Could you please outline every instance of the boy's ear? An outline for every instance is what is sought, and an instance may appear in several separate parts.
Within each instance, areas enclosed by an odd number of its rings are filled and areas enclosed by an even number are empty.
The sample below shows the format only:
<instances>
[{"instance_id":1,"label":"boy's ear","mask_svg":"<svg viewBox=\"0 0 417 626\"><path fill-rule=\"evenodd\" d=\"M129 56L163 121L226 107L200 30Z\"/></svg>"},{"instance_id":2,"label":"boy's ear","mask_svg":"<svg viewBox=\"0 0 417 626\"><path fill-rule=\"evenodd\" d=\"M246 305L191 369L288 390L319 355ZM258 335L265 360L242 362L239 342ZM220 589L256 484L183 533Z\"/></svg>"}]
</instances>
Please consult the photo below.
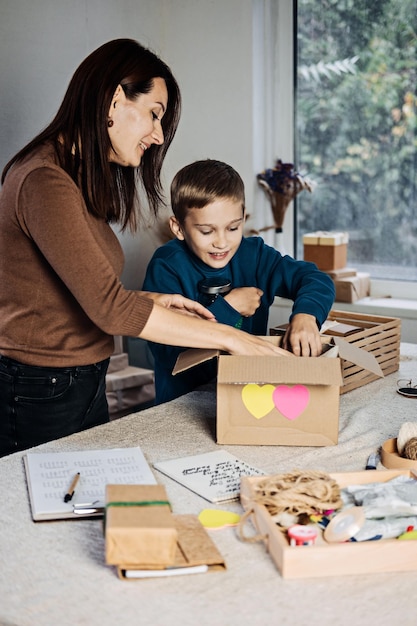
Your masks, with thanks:
<instances>
[{"instance_id":1,"label":"boy's ear","mask_svg":"<svg viewBox=\"0 0 417 626\"><path fill-rule=\"evenodd\" d=\"M175 237L180 240L184 240L184 235L181 226L178 221L174 216L170 216L169 222L170 228Z\"/></svg>"}]
</instances>

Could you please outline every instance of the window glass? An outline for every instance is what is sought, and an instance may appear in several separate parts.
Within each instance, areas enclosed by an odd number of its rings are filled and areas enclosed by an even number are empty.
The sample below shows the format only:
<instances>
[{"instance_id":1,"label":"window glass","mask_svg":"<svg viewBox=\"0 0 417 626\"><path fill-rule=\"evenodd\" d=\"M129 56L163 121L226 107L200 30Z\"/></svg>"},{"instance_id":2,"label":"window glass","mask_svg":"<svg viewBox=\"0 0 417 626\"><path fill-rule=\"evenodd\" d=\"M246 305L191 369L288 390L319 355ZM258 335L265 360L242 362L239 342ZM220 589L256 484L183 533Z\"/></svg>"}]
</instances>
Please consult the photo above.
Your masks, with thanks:
<instances>
[{"instance_id":1,"label":"window glass","mask_svg":"<svg viewBox=\"0 0 417 626\"><path fill-rule=\"evenodd\" d=\"M317 183L313 193L302 192L297 198L297 257L302 258L302 234L316 230L349 231L348 266L368 272L375 278L417 280L417 0L298 0L296 14L297 47L296 110L296 168Z\"/></svg>"}]
</instances>

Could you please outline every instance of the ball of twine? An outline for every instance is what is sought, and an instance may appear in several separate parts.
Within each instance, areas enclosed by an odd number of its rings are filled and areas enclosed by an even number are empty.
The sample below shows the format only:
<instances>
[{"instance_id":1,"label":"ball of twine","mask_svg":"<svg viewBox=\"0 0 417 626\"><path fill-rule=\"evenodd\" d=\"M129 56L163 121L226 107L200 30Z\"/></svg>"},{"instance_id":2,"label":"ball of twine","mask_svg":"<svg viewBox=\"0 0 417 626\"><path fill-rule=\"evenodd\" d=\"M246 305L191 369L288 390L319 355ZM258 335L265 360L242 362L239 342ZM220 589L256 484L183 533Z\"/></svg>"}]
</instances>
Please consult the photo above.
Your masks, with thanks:
<instances>
[{"instance_id":1,"label":"ball of twine","mask_svg":"<svg viewBox=\"0 0 417 626\"><path fill-rule=\"evenodd\" d=\"M328 510L341 508L342 504L339 484L326 473L318 471L308 471L295 470L288 473L268 476L256 483L255 492L252 502L257 504L264 505L272 517L284 514L292 516L309 515ZM264 540L265 536L258 534L254 536L245 536L244 527L248 518L254 513L253 508L249 508L241 517L238 527L238 535L242 541L253 542ZM283 531L285 526L280 525Z\"/></svg>"},{"instance_id":2,"label":"ball of twine","mask_svg":"<svg viewBox=\"0 0 417 626\"><path fill-rule=\"evenodd\" d=\"M295 470L286 474L277 475L268 477L258 483L256 489L255 502L265 505L270 514L274 515L285 512L293 515L308 514L341 507L339 484L327 474L317 471L305 471Z\"/></svg>"},{"instance_id":3,"label":"ball of twine","mask_svg":"<svg viewBox=\"0 0 417 626\"><path fill-rule=\"evenodd\" d=\"M397 450L400 456L404 456L404 449L407 442L413 438L417 437L417 422L405 422L401 427L397 439Z\"/></svg>"},{"instance_id":4,"label":"ball of twine","mask_svg":"<svg viewBox=\"0 0 417 626\"><path fill-rule=\"evenodd\" d=\"M417 460L417 437L412 437L412 438L408 440L405 444L403 452L403 456L408 459L413 460Z\"/></svg>"}]
</instances>

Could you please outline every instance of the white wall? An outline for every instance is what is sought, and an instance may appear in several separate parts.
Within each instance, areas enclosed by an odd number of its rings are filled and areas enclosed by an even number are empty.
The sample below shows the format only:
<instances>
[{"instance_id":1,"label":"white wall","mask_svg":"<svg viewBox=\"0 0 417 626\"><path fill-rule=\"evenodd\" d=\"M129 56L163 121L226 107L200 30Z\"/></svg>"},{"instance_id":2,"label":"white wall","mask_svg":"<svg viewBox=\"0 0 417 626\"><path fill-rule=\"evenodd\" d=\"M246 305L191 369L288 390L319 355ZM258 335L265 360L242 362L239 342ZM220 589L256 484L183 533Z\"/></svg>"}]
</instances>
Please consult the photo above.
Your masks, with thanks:
<instances>
[{"instance_id":1,"label":"white wall","mask_svg":"<svg viewBox=\"0 0 417 626\"><path fill-rule=\"evenodd\" d=\"M181 167L192 160L209 157L227 161L239 171L245 181L248 211L253 215L255 199L261 207L265 201L256 186L255 173L272 164L275 154L267 160L262 150L259 121L261 114L254 115L253 82L253 10L257 11L258 30L257 38L261 40L264 22L271 28L263 11L272 3L268 0L117 0L0 0L0 169L8 159L51 120L59 105L73 71L87 54L106 41L118 37L130 37L153 49L170 66L180 85L183 98L183 113L179 128L165 163L163 177L165 189L168 190L173 174ZM154 248L159 243L151 226L144 229L139 238L123 237L123 243L127 259L124 281L129 287L140 287L145 265ZM264 95L258 93L256 103L258 109ZM261 54L256 62L263 63Z\"/></svg>"}]
</instances>

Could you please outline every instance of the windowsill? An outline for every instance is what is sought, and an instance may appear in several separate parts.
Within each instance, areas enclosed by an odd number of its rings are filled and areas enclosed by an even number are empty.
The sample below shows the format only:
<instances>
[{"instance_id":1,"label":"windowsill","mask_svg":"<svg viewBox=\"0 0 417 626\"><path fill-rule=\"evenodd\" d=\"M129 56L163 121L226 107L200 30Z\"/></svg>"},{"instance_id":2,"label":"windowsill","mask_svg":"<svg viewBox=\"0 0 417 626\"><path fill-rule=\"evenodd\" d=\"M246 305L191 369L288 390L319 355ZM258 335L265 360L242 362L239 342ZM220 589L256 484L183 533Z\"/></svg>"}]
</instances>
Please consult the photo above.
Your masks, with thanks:
<instances>
[{"instance_id":1,"label":"windowsill","mask_svg":"<svg viewBox=\"0 0 417 626\"><path fill-rule=\"evenodd\" d=\"M353 303L339 302L334 302L333 309L338 310L355 311L370 314L395 317L403 317L411 319L417 319L417 300L383 297L366 297ZM273 306L284 307L292 307L292 301L282 298L276 297Z\"/></svg>"},{"instance_id":2,"label":"windowsill","mask_svg":"<svg viewBox=\"0 0 417 626\"><path fill-rule=\"evenodd\" d=\"M417 301L404 299L384 297L367 297L352 303L335 303L333 307L335 309L339 308L347 310L379 315L412 319L417 319Z\"/></svg>"}]
</instances>

